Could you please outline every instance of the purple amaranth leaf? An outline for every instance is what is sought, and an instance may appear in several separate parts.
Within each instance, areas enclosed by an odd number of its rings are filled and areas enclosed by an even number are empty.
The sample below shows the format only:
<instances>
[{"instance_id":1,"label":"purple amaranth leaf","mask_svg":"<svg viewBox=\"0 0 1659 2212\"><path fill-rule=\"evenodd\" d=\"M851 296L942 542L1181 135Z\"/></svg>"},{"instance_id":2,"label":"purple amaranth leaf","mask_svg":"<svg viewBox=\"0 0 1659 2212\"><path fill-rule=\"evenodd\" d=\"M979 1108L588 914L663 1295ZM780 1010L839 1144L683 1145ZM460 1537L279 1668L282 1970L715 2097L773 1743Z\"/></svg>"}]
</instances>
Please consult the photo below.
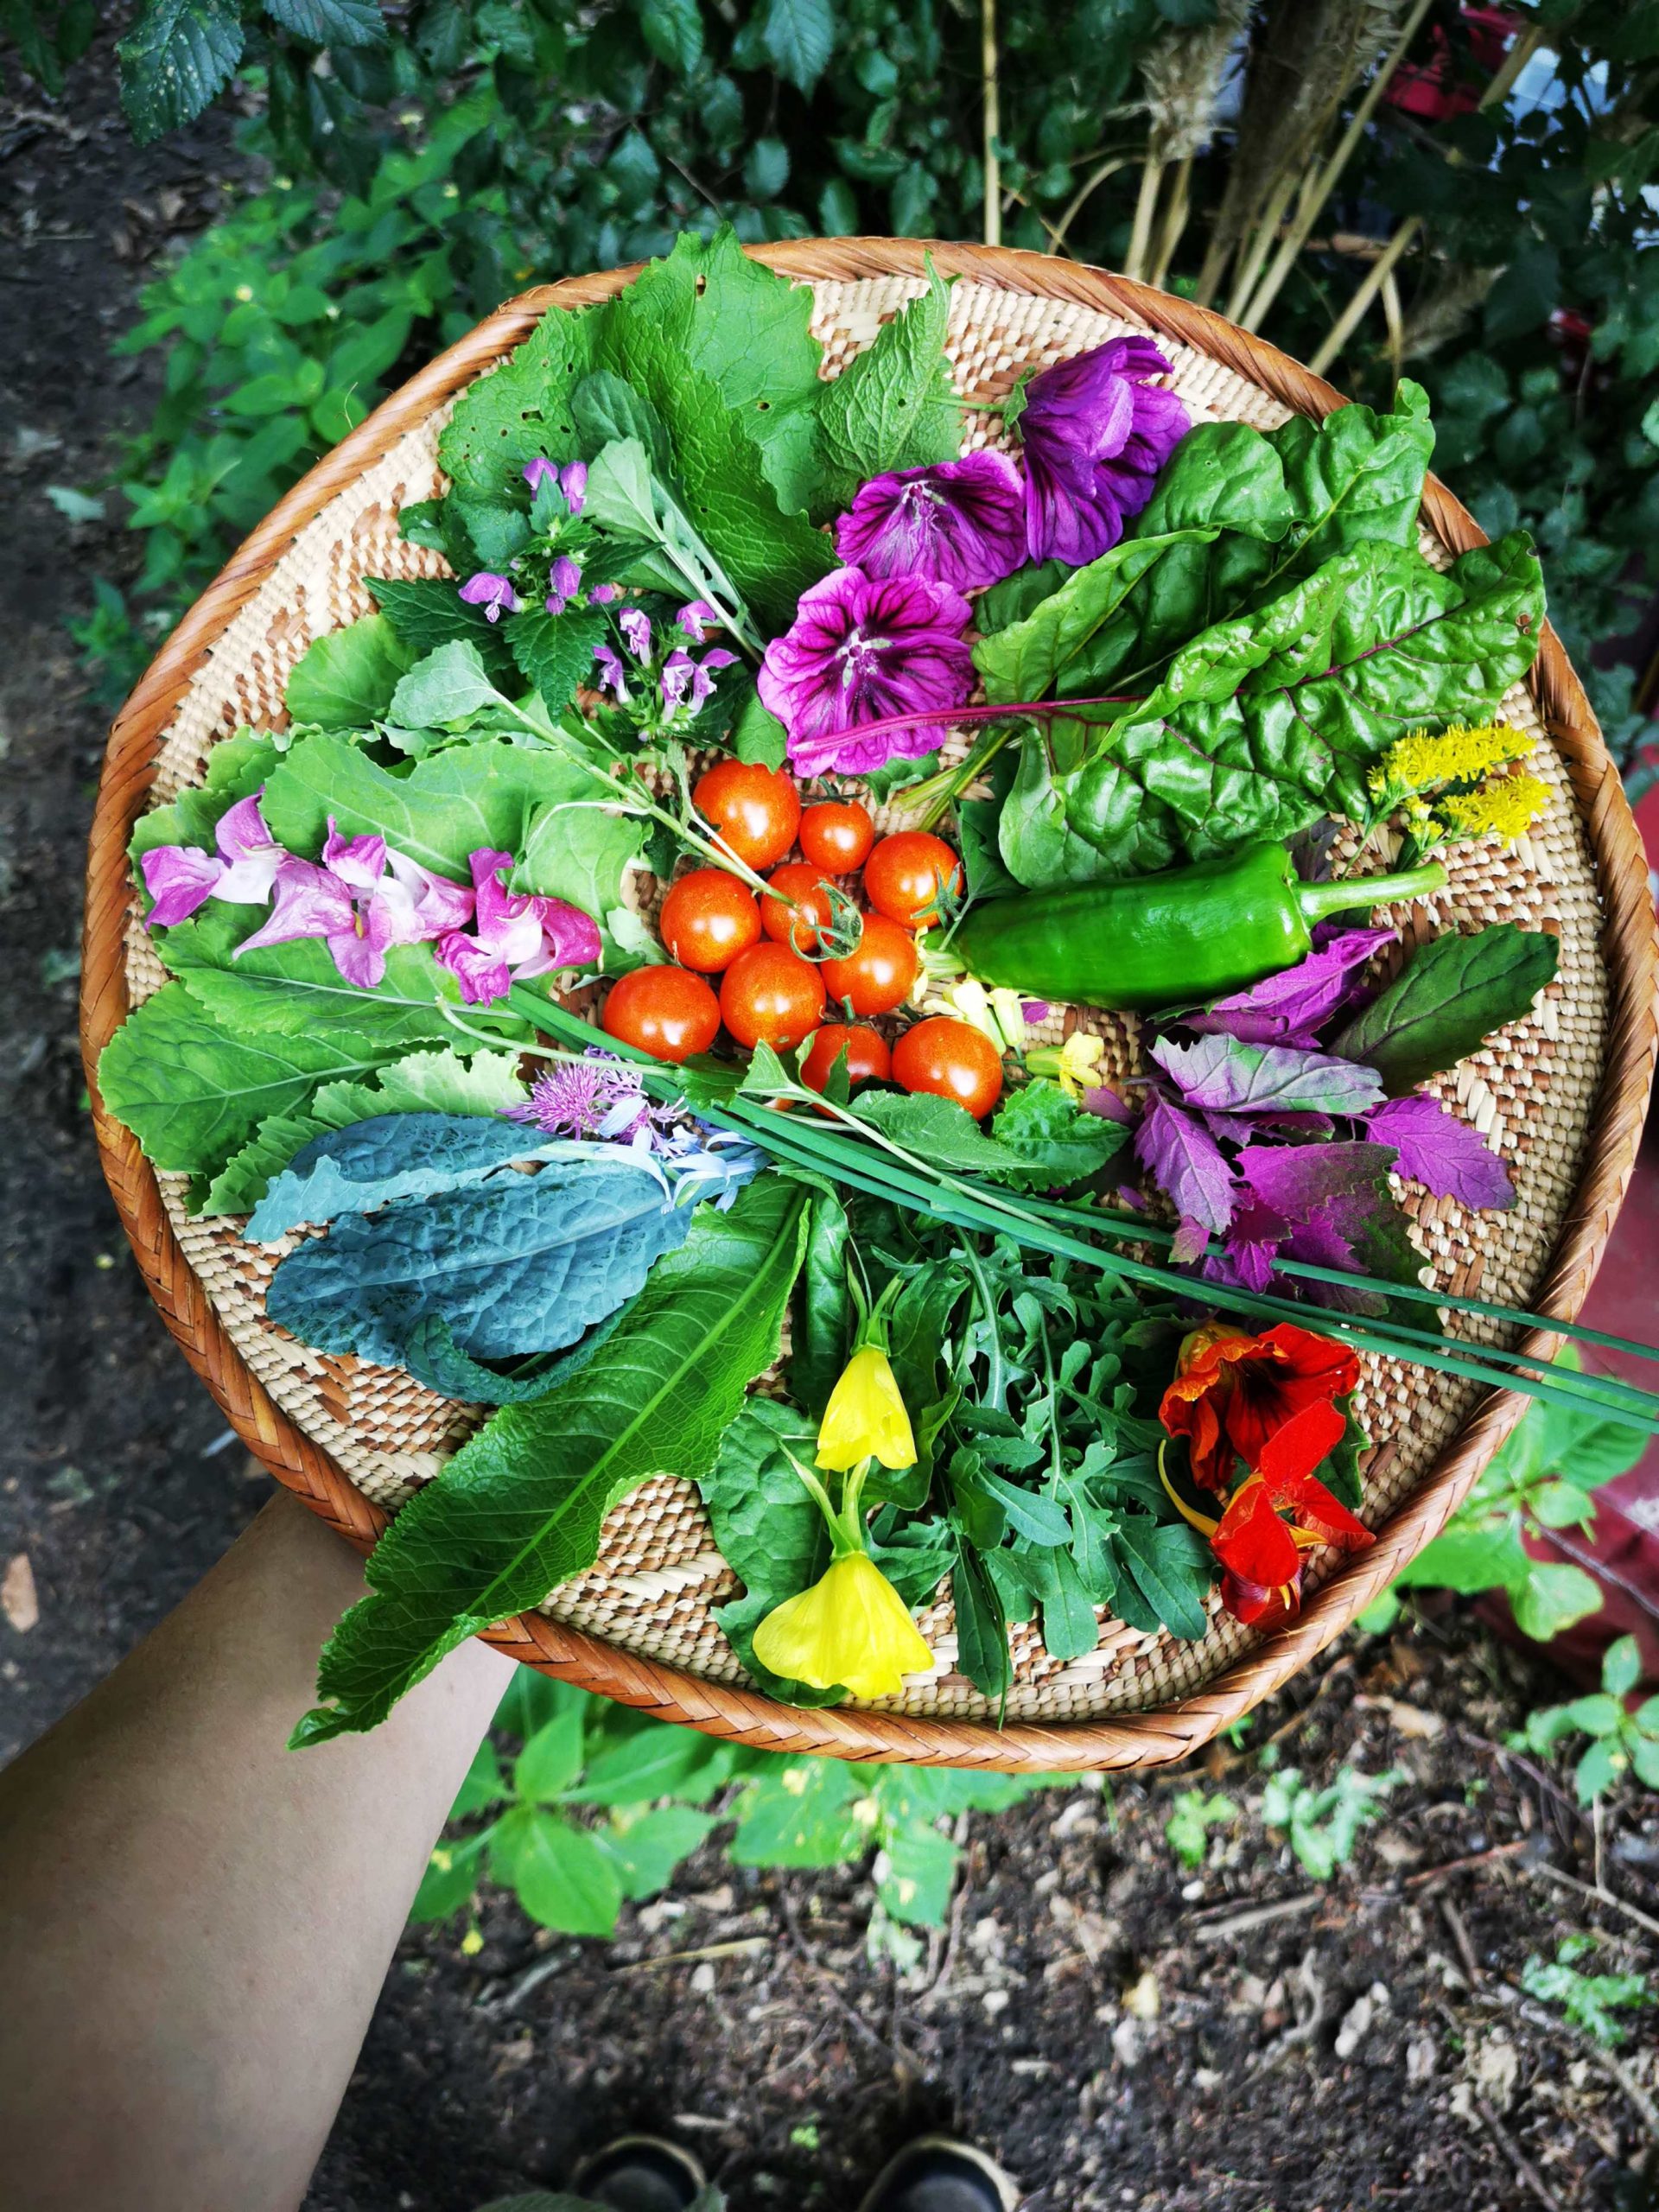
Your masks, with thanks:
<instances>
[{"instance_id":1,"label":"purple amaranth leaf","mask_svg":"<svg viewBox=\"0 0 1659 2212\"><path fill-rule=\"evenodd\" d=\"M1262 1287L1274 1257L1351 1271L1359 1267L1358 1252L1369 1234L1394 1212L1386 1179L1394 1158L1390 1147L1377 1142L1344 1141L1296 1147L1252 1146L1241 1154L1236 1166L1246 1187L1227 1245L1244 1280ZM1379 1297L1334 1285L1309 1284L1306 1294L1345 1311L1379 1311Z\"/></svg>"},{"instance_id":2,"label":"purple amaranth leaf","mask_svg":"<svg viewBox=\"0 0 1659 2212\"><path fill-rule=\"evenodd\" d=\"M1358 974L1381 946L1397 941L1398 932L1387 928L1338 930L1297 965L1181 1020L1184 1027L1201 1033L1224 1033L1244 1043L1309 1047L1315 1044L1317 1030L1357 994Z\"/></svg>"},{"instance_id":3,"label":"purple amaranth leaf","mask_svg":"<svg viewBox=\"0 0 1659 2212\"><path fill-rule=\"evenodd\" d=\"M1135 1142L1135 1155L1183 1216L1214 1235L1225 1231L1232 1215L1236 1191L1235 1177L1217 1144L1197 1118L1162 1097L1154 1097L1142 1116Z\"/></svg>"},{"instance_id":4,"label":"purple amaranth leaf","mask_svg":"<svg viewBox=\"0 0 1659 2212\"><path fill-rule=\"evenodd\" d=\"M1174 1264L1189 1264L1203 1255L1209 1241L1209 1232L1203 1223L1184 1214L1179 1223L1170 1249L1170 1258Z\"/></svg>"},{"instance_id":5,"label":"purple amaranth leaf","mask_svg":"<svg viewBox=\"0 0 1659 2212\"><path fill-rule=\"evenodd\" d=\"M1204 1034L1191 1046L1160 1039L1151 1047L1151 1057L1178 1086L1187 1108L1202 1111L1253 1114L1288 1109L1335 1112L1346 1115L1362 1114L1382 1096L1382 1077L1361 1064L1321 1053L1286 1047L1243 1044L1228 1034Z\"/></svg>"},{"instance_id":6,"label":"purple amaranth leaf","mask_svg":"<svg viewBox=\"0 0 1659 2212\"><path fill-rule=\"evenodd\" d=\"M1382 1103L1367 1116L1368 1132L1374 1140L1396 1147L1396 1172L1420 1183L1435 1195L1450 1197L1475 1210L1504 1210L1515 1205L1515 1191L1504 1162L1465 1121L1432 1096L1417 1092Z\"/></svg>"}]
</instances>

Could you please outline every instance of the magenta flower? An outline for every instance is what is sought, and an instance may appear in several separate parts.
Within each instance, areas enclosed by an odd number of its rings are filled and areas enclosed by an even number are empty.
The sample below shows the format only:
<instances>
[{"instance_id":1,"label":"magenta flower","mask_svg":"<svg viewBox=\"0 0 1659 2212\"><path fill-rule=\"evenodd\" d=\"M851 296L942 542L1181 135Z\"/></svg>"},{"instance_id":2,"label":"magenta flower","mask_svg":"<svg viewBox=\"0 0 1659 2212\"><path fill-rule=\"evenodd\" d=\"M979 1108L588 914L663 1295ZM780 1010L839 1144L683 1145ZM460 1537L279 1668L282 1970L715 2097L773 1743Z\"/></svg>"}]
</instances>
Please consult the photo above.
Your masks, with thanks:
<instances>
[{"instance_id":1,"label":"magenta flower","mask_svg":"<svg viewBox=\"0 0 1659 2212\"><path fill-rule=\"evenodd\" d=\"M427 887L442 882L411 861L401 864L424 880L417 888L388 873L388 856L384 838L376 834L342 839L331 816L321 863L284 855L275 872L273 910L266 925L244 940L232 955L308 938L322 938L342 977L358 988L374 988L385 976L386 951L394 945L418 942L434 932L419 912L422 893L430 900L435 894ZM447 884L446 892L464 891L464 887Z\"/></svg>"},{"instance_id":2,"label":"magenta flower","mask_svg":"<svg viewBox=\"0 0 1659 2212\"><path fill-rule=\"evenodd\" d=\"M955 707L968 700L975 678L969 650L963 636L970 614L967 601L953 587L914 577L870 578L855 568L842 568L802 594L791 630L768 645L757 683L760 698L787 729L789 761L798 774L868 773L893 758L918 758L938 748L943 734L938 723L860 741L858 726L929 709Z\"/></svg>"},{"instance_id":3,"label":"magenta flower","mask_svg":"<svg viewBox=\"0 0 1659 2212\"><path fill-rule=\"evenodd\" d=\"M697 663L682 649L675 648L664 663L659 679L660 695L664 709L672 714L684 704L693 715L698 712L712 693L715 683L710 671L733 664L737 657L723 648L713 648Z\"/></svg>"},{"instance_id":4,"label":"magenta flower","mask_svg":"<svg viewBox=\"0 0 1659 2212\"><path fill-rule=\"evenodd\" d=\"M1011 573L1026 557L1025 492L1018 472L1007 454L985 449L959 460L878 476L861 487L849 512L836 524L836 545L843 561L878 577L914 575L964 591L989 585Z\"/></svg>"},{"instance_id":5,"label":"magenta flower","mask_svg":"<svg viewBox=\"0 0 1659 2212\"><path fill-rule=\"evenodd\" d=\"M150 926L172 926L186 919L211 897L238 903L261 904L267 900L285 853L271 838L260 811L258 791L232 804L220 818L215 829L216 855L189 846L161 847L142 855L140 864L147 888L154 902L148 918Z\"/></svg>"},{"instance_id":6,"label":"magenta flower","mask_svg":"<svg viewBox=\"0 0 1659 2212\"><path fill-rule=\"evenodd\" d=\"M549 1135L577 1139L629 1140L650 1127L651 1110L637 1071L598 1047L592 1047L581 1062L558 1062L535 1077L527 1103L502 1109L503 1118L530 1123Z\"/></svg>"},{"instance_id":7,"label":"magenta flower","mask_svg":"<svg viewBox=\"0 0 1659 2212\"><path fill-rule=\"evenodd\" d=\"M650 619L642 609L632 606L625 608L618 618L618 624L628 648L636 659L643 662L651 657L652 632Z\"/></svg>"},{"instance_id":8,"label":"magenta flower","mask_svg":"<svg viewBox=\"0 0 1659 2212\"><path fill-rule=\"evenodd\" d=\"M588 475L587 464L578 461L560 467L545 456L536 456L523 467L522 475L533 493L548 483L556 484L561 493L569 514L573 518L580 514L584 505Z\"/></svg>"},{"instance_id":9,"label":"magenta flower","mask_svg":"<svg viewBox=\"0 0 1659 2212\"><path fill-rule=\"evenodd\" d=\"M557 483L559 475L557 466L549 458L538 455L532 458L522 469L523 479L534 494L546 482Z\"/></svg>"},{"instance_id":10,"label":"magenta flower","mask_svg":"<svg viewBox=\"0 0 1659 2212\"><path fill-rule=\"evenodd\" d=\"M619 656L609 645L602 643L596 645L594 650L598 673L594 680L596 688L601 690L610 690L620 703L626 703L628 698L624 666Z\"/></svg>"},{"instance_id":11,"label":"magenta flower","mask_svg":"<svg viewBox=\"0 0 1659 2212\"><path fill-rule=\"evenodd\" d=\"M463 602L481 607L486 620L493 624L498 622L503 612L512 614L520 611L521 603L509 579L493 572L479 572L459 588L459 597Z\"/></svg>"},{"instance_id":12,"label":"magenta flower","mask_svg":"<svg viewBox=\"0 0 1659 2212\"><path fill-rule=\"evenodd\" d=\"M512 980L532 978L556 969L595 963L602 952L599 930L590 917L572 904L555 898L508 892L504 880L514 861L511 852L479 849L469 856L476 908L472 935L453 928L440 937L435 947L435 959L457 976L464 1001L480 1004L505 995Z\"/></svg>"},{"instance_id":13,"label":"magenta flower","mask_svg":"<svg viewBox=\"0 0 1659 2212\"><path fill-rule=\"evenodd\" d=\"M1145 338L1122 338L1045 370L1027 383L1017 424L1027 461L1027 551L1033 562L1058 556L1076 566L1093 561L1121 540L1125 523L1147 505L1158 472L1191 425L1187 411L1175 394L1145 381L1172 366L1159 349Z\"/></svg>"},{"instance_id":14,"label":"magenta flower","mask_svg":"<svg viewBox=\"0 0 1659 2212\"><path fill-rule=\"evenodd\" d=\"M681 607L676 616L677 626L689 639L692 644L699 645L705 642L709 628L721 626L722 620L717 609L705 601L698 598Z\"/></svg>"},{"instance_id":15,"label":"magenta flower","mask_svg":"<svg viewBox=\"0 0 1659 2212\"><path fill-rule=\"evenodd\" d=\"M588 595L589 604L604 606L614 602L620 595L620 587L612 582L602 582L592 588Z\"/></svg>"}]
</instances>

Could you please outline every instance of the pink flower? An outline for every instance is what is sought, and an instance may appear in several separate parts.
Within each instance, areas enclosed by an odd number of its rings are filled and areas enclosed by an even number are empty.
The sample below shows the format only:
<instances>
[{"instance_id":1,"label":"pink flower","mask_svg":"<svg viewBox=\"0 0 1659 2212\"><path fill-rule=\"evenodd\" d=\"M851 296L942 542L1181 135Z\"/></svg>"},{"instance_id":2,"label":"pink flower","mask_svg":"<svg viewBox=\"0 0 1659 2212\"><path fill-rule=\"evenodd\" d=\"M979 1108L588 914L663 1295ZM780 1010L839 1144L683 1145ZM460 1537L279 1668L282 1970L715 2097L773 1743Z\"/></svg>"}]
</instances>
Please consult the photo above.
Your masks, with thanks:
<instances>
[{"instance_id":1,"label":"pink flower","mask_svg":"<svg viewBox=\"0 0 1659 2212\"><path fill-rule=\"evenodd\" d=\"M486 620L492 624L498 622L503 612L512 614L519 612L522 604L507 576L492 572L478 572L459 588L459 597L464 603L481 607Z\"/></svg>"},{"instance_id":2,"label":"pink flower","mask_svg":"<svg viewBox=\"0 0 1659 2212\"><path fill-rule=\"evenodd\" d=\"M952 461L878 476L861 487L849 511L836 525L836 546L842 560L879 577L912 575L964 591L987 586L1010 574L1026 557L1025 493L1019 474L1007 454L984 450Z\"/></svg>"},{"instance_id":3,"label":"pink flower","mask_svg":"<svg viewBox=\"0 0 1659 2212\"><path fill-rule=\"evenodd\" d=\"M938 747L941 730L937 724L859 741L858 725L966 702L975 683L970 652L962 634L970 617L967 601L954 587L915 577L871 578L855 568L842 568L802 594L791 630L768 645L757 683L762 702L786 726L790 763L798 774L867 773L894 757L918 758Z\"/></svg>"},{"instance_id":4,"label":"pink flower","mask_svg":"<svg viewBox=\"0 0 1659 2212\"><path fill-rule=\"evenodd\" d=\"M238 903L259 904L268 899L284 853L270 837L259 809L260 791L233 804L220 818L215 829L216 856L188 846L160 847L141 856L140 867L154 904L148 918L150 926L172 926L186 919L211 897Z\"/></svg>"},{"instance_id":5,"label":"pink flower","mask_svg":"<svg viewBox=\"0 0 1659 2212\"><path fill-rule=\"evenodd\" d=\"M721 626L722 620L717 609L705 601L697 599L682 607L676 614L676 624L695 645L705 642L709 626Z\"/></svg>"},{"instance_id":6,"label":"pink flower","mask_svg":"<svg viewBox=\"0 0 1659 2212\"><path fill-rule=\"evenodd\" d=\"M233 959L250 950L309 938L322 938L342 977L359 988L372 989L383 980L390 947L428 939L453 915L465 919L473 897L466 887L448 882L400 855L394 863L378 834L342 838L332 816L320 863L283 854L274 873L274 900L270 920L236 948Z\"/></svg>"},{"instance_id":7,"label":"pink flower","mask_svg":"<svg viewBox=\"0 0 1659 2212\"><path fill-rule=\"evenodd\" d=\"M1027 550L1033 562L1058 556L1076 566L1093 561L1121 540L1125 523L1147 505L1158 472L1191 425L1187 411L1175 394L1145 381L1170 369L1171 364L1149 340L1122 337L1033 376L1024 388L1017 424L1027 461Z\"/></svg>"},{"instance_id":8,"label":"pink flower","mask_svg":"<svg viewBox=\"0 0 1659 2212\"><path fill-rule=\"evenodd\" d=\"M465 1002L481 1003L505 995L512 980L531 978L556 969L595 963L601 955L599 929L590 917L570 903L550 897L509 893L504 880L514 861L512 853L480 848L469 856L475 903L474 930L470 936L455 928L444 932L435 945L435 958L458 977Z\"/></svg>"}]
</instances>

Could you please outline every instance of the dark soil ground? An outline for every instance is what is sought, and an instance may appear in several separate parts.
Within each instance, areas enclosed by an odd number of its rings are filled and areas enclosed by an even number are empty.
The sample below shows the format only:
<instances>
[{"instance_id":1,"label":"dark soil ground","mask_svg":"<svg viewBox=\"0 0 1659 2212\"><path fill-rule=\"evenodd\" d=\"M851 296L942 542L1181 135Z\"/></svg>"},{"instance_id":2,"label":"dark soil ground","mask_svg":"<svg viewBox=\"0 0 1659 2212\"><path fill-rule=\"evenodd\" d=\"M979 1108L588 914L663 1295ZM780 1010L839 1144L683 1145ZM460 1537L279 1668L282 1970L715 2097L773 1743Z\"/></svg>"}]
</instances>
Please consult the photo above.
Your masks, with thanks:
<instances>
[{"instance_id":1,"label":"dark soil ground","mask_svg":"<svg viewBox=\"0 0 1659 2212\"><path fill-rule=\"evenodd\" d=\"M1389 1640L1354 1641L1195 1772L1101 1790L1061 1784L1001 1817L973 1816L951 1920L907 1972L866 1956L872 1891L861 1875L780 1877L733 1869L709 1847L663 1902L628 1912L613 1944L549 1938L499 1894L484 1900L481 1949L464 1949L461 1922L404 1941L308 2203L308 2212L462 2212L505 2189L559 2183L575 2156L625 2126L676 2126L742 2208L840 2206L909 2130L951 2125L993 2146L1027 2184L1033 2207L1298 2212L1397 2203L1431 2212L1634 2207L1656 2202L1641 2165L1659 2135L1659 2063L1647 2027L1610 2054L1519 1986L1527 1961L1587 1932L1585 1971L1653 1973L1659 1927L1659 1800L1616 1800L1596 1829L1543 1769L1499 1747L1531 1706L1564 1694L1559 1680L1451 1613ZM160 366L107 361L148 261L209 217L235 164L223 122L146 153L129 143L101 58L57 113L13 83L0 118L0 744L5 751L0 874L7 957L0 1221L4 1366L0 1417L0 1759L33 1738L141 1637L247 1522L266 1491L166 1336L128 1256L92 1149L73 1033L79 878L104 729L61 624L88 604L92 575L131 573L117 493L103 523L70 524L46 498L48 485L96 489L110 473L109 440L144 418ZM1350 1864L1321 1884L1262 1824L1255 1748L1268 1740L1314 1783L1347 1766L1400 1776ZM1199 1872L1178 1865L1163 1832L1177 1793L1198 1786L1231 1800Z\"/></svg>"}]
</instances>

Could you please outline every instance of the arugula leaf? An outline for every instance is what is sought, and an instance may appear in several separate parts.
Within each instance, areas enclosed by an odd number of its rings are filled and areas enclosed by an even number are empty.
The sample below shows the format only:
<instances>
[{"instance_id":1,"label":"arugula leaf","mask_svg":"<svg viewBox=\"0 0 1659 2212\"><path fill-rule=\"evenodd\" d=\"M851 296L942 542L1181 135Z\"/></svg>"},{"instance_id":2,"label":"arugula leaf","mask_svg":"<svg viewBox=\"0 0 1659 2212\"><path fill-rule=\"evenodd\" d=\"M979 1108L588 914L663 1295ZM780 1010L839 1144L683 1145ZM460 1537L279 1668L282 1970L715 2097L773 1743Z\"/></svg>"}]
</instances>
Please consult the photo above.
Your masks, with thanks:
<instances>
[{"instance_id":1,"label":"arugula leaf","mask_svg":"<svg viewBox=\"0 0 1659 2212\"><path fill-rule=\"evenodd\" d=\"M1020 1180L1031 1172L1027 1161L983 1133L972 1117L956 1102L921 1092L912 1095L872 1091L853 1101L849 1109L855 1117L878 1129L907 1148L945 1170L979 1173L1004 1179Z\"/></svg>"},{"instance_id":2,"label":"arugula leaf","mask_svg":"<svg viewBox=\"0 0 1659 2212\"><path fill-rule=\"evenodd\" d=\"M1351 1021L1334 1041L1333 1052L1377 1070L1388 1095L1396 1097L1433 1074L1448 1071L1508 1024L1527 1017L1558 966L1559 944L1554 936L1503 922L1468 935L1449 933L1435 938L1416 954L1395 981Z\"/></svg>"},{"instance_id":3,"label":"arugula leaf","mask_svg":"<svg viewBox=\"0 0 1659 2212\"><path fill-rule=\"evenodd\" d=\"M1128 715L1101 728L1079 715L1027 739L999 828L1001 855L1028 888L1147 871L1228 850L1253 839L1281 842L1325 812L1363 814L1368 766L1406 729L1491 711L1533 663L1542 613L1542 585L1529 540L1519 532L1464 555L1440 575L1414 550L1369 541L1338 556L1257 613L1213 626L1177 653L1160 687Z\"/></svg>"},{"instance_id":4,"label":"arugula leaf","mask_svg":"<svg viewBox=\"0 0 1659 2212\"><path fill-rule=\"evenodd\" d=\"M784 1310L803 1255L809 1193L777 1174L759 1176L727 1213L699 1206L685 1244L663 1259L617 1330L576 1376L531 1405L504 1408L403 1511L368 1562L372 1595L348 1612L323 1652L318 1681L322 1703L296 1727L296 1745L375 1726L400 1696L470 1634L527 1606L594 1562L605 1514L649 1474L672 1471L696 1482L706 1474L750 1382L776 1357Z\"/></svg>"},{"instance_id":5,"label":"arugula leaf","mask_svg":"<svg viewBox=\"0 0 1659 2212\"><path fill-rule=\"evenodd\" d=\"M1034 1186L1048 1190L1079 1181L1097 1172L1117 1151L1128 1135L1128 1127L1087 1111L1057 1084L1039 1077L1006 1095L991 1124L994 1139L1027 1164L1027 1179Z\"/></svg>"},{"instance_id":6,"label":"arugula leaf","mask_svg":"<svg viewBox=\"0 0 1659 2212\"><path fill-rule=\"evenodd\" d=\"M1174 1636L1189 1640L1204 1637L1210 1624L1203 1600L1212 1586L1214 1563L1206 1544L1184 1522L1155 1523L1144 1516L1132 1513L1122 1516L1114 1541L1123 1569L1117 1592L1117 1609L1125 1624L1147 1634L1164 1626Z\"/></svg>"},{"instance_id":7,"label":"arugula leaf","mask_svg":"<svg viewBox=\"0 0 1659 2212\"><path fill-rule=\"evenodd\" d=\"M965 1536L959 1535L951 1579L958 1647L957 1664L962 1671L986 1698L1002 1699L1013 1684L1012 1664L1007 1639L1007 1619L1001 1595L985 1560Z\"/></svg>"},{"instance_id":8,"label":"arugula leaf","mask_svg":"<svg viewBox=\"0 0 1659 2212\"><path fill-rule=\"evenodd\" d=\"M518 478L525 463L540 454L561 462L576 456L578 432L572 411L573 392L594 365L594 351L601 317L592 310L570 311L554 307L500 367L474 381L461 397L439 440L439 463L459 490L496 498Z\"/></svg>"},{"instance_id":9,"label":"arugula leaf","mask_svg":"<svg viewBox=\"0 0 1659 2212\"><path fill-rule=\"evenodd\" d=\"M128 853L135 866L143 853L161 847L183 843L213 848L217 823L231 805L258 791L282 753L278 740L272 736L244 729L213 746L208 753L204 783L183 789L174 801L140 816L129 841Z\"/></svg>"},{"instance_id":10,"label":"arugula leaf","mask_svg":"<svg viewBox=\"0 0 1659 2212\"><path fill-rule=\"evenodd\" d=\"M412 655L384 614L373 614L316 639L290 671L283 696L292 721L349 730L365 730L388 714L401 678L411 664Z\"/></svg>"},{"instance_id":11,"label":"arugula leaf","mask_svg":"<svg viewBox=\"0 0 1659 2212\"><path fill-rule=\"evenodd\" d=\"M103 1103L137 1138L147 1156L158 1168L215 1174L233 1150L268 1116L290 1112L323 1080L367 1074L390 1056L381 1045L346 1033L250 1035L222 1027L175 981L135 1009L104 1049L97 1075Z\"/></svg>"},{"instance_id":12,"label":"arugula leaf","mask_svg":"<svg viewBox=\"0 0 1659 2212\"><path fill-rule=\"evenodd\" d=\"M655 1176L620 1153L614 1161L553 1160L534 1176L457 1165L444 1182L445 1162L385 1175L384 1192L424 1179L436 1185L429 1197L396 1198L375 1213L339 1213L325 1236L303 1243L280 1262L266 1292L268 1316L321 1351L352 1353L382 1365L415 1365L416 1325L441 1315L456 1346L476 1360L508 1360L567 1347L642 1289L654 1261L685 1241L695 1209L676 1205ZM410 1148L422 1144L420 1128L438 1117L404 1115L321 1139L300 1156L302 1179L315 1166L317 1148L389 1128ZM463 1122L480 1156L499 1126L471 1119ZM510 1131L493 1165L516 1141L522 1156L537 1156L521 1132ZM340 1205L339 1181L320 1198L302 1192L297 1203ZM378 1202L372 1185L355 1194L358 1205Z\"/></svg>"},{"instance_id":13,"label":"arugula leaf","mask_svg":"<svg viewBox=\"0 0 1659 2212\"><path fill-rule=\"evenodd\" d=\"M959 451L962 406L952 388L950 366L944 351L950 290L927 257L928 289L884 326L873 345L822 390L818 401L819 441L826 472L815 512L835 513L849 505L860 485L874 475L956 459Z\"/></svg>"}]
</instances>

